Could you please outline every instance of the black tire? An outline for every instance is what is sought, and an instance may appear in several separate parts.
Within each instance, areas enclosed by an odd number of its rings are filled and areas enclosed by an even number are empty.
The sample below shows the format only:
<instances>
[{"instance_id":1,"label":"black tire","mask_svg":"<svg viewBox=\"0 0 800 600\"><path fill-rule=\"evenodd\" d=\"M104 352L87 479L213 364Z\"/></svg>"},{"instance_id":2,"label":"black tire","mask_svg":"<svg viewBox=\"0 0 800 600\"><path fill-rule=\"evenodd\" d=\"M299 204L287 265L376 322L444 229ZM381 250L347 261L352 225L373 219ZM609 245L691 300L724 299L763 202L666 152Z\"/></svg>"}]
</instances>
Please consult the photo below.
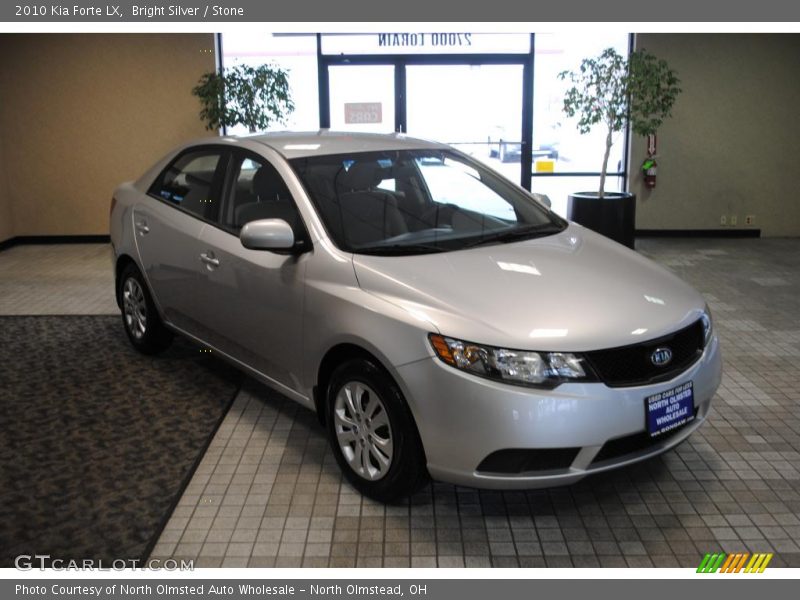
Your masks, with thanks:
<instances>
[{"instance_id":1,"label":"black tire","mask_svg":"<svg viewBox=\"0 0 800 600\"><path fill-rule=\"evenodd\" d=\"M118 281L123 325L126 333L131 343L139 352L150 355L158 353L166 349L172 343L173 335L164 325L158 313L148 288L140 271L135 264L131 263L124 268ZM138 296L137 289L141 291L141 296L138 301L131 302L130 296ZM139 318L133 316L134 311Z\"/></svg>"},{"instance_id":2,"label":"black tire","mask_svg":"<svg viewBox=\"0 0 800 600\"><path fill-rule=\"evenodd\" d=\"M337 461L348 481L363 495L381 502L390 503L412 494L426 482L427 474L423 449L413 417L398 386L388 374L373 361L364 359L353 359L342 364L333 371L328 384L326 398L326 422L330 444ZM341 427L341 421L337 421L335 413L337 396L341 390L352 383L360 383L372 389L377 395L381 408L385 410L393 447L391 458L384 474L377 479L371 480L357 473L346 458L337 434L337 428ZM374 455L367 453L374 467L378 463ZM368 406L369 398L367 393L362 401ZM358 449L360 443L356 440L352 448ZM370 420L365 418L362 425ZM365 443L361 440L361 448Z\"/></svg>"}]
</instances>

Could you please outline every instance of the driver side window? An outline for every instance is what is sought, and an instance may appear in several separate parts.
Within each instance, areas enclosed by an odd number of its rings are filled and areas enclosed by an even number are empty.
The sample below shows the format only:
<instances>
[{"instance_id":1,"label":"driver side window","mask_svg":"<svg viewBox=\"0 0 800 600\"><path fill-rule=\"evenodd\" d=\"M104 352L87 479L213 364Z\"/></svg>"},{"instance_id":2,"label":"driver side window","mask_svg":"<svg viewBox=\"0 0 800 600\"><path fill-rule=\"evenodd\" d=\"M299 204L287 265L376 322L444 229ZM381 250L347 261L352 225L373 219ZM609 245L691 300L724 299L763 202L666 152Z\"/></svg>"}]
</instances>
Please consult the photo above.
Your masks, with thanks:
<instances>
[{"instance_id":1,"label":"driver side window","mask_svg":"<svg viewBox=\"0 0 800 600\"><path fill-rule=\"evenodd\" d=\"M248 222L263 219L283 219L293 228L296 238L303 229L297 207L283 178L268 161L251 156L243 156L235 159L233 184L230 190L228 201L224 212L223 225L227 228L237 232Z\"/></svg>"}]
</instances>

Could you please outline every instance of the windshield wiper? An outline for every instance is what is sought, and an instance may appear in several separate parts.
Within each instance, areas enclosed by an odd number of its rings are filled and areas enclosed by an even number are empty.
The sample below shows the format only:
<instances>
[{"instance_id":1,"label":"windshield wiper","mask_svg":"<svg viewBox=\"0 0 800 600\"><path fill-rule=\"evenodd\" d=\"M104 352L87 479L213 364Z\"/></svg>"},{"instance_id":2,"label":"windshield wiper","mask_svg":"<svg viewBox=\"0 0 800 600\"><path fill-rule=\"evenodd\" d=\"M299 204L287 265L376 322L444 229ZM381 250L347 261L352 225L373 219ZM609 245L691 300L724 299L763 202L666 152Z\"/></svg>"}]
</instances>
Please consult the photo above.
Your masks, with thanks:
<instances>
[{"instance_id":1,"label":"windshield wiper","mask_svg":"<svg viewBox=\"0 0 800 600\"><path fill-rule=\"evenodd\" d=\"M371 246L364 246L352 248L352 252L359 254L382 255L408 255L441 252L448 250L441 246L419 243L421 244L379 244Z\"/></svg>"},{"instance_id":2,"label":"windshield wiper","mask_svg":"<svg viewBox=\"0 0 800 600\"><path fill-rule=\"evenodd\" d=\"M506 229L484 235L473 242L465 245L464 248L472 248L483 244L496 242L507 243L524 239L530 239L560 232L564 229L562 226L556 223L544 223L533 225L526 225L510 229Z\"/></svg>"}]
</instances>

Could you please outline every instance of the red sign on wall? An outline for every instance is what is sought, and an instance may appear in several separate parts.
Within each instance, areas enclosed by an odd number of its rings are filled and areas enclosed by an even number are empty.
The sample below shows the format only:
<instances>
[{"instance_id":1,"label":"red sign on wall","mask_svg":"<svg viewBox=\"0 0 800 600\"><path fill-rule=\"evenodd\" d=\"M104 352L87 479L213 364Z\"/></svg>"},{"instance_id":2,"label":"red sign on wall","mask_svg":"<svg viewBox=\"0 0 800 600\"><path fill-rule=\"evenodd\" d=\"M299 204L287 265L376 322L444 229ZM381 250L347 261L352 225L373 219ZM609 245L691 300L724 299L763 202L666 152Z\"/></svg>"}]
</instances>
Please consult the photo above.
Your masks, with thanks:
<instances>
[{"instance_id":1,"label":"red sign on wall","mask_svg":"<svg viewBox=\"0 0 800 600\"><path fill-rule=\"evenodd\" d=\"M379 102L369 102L365 103L344 103L345 117L345 124L377 124L382 123L382 104Z\"/></svg>"}]
</instances>

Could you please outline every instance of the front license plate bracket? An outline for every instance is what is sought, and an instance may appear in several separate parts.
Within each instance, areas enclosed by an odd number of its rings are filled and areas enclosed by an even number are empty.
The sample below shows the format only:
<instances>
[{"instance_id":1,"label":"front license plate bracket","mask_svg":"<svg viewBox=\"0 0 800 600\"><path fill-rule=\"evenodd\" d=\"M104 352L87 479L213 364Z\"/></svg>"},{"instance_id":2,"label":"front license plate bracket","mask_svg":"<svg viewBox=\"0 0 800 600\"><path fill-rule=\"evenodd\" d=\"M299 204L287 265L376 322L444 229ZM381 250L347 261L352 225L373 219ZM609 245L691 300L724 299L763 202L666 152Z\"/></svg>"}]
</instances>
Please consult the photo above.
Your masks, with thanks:
<instances>
[{"instance_id":1,"label":"front license plate bracket","mask_svg":"<svg viewBox=\"0 0 800 600\"><path fill-rule=\"evenodd\" d=\"M645 411L646 429L651 437L658 437L685 425L694 419L695 412L694 407L693 382L689 381L672 388L645 398Z\"/></svg>"}]
</instances>

